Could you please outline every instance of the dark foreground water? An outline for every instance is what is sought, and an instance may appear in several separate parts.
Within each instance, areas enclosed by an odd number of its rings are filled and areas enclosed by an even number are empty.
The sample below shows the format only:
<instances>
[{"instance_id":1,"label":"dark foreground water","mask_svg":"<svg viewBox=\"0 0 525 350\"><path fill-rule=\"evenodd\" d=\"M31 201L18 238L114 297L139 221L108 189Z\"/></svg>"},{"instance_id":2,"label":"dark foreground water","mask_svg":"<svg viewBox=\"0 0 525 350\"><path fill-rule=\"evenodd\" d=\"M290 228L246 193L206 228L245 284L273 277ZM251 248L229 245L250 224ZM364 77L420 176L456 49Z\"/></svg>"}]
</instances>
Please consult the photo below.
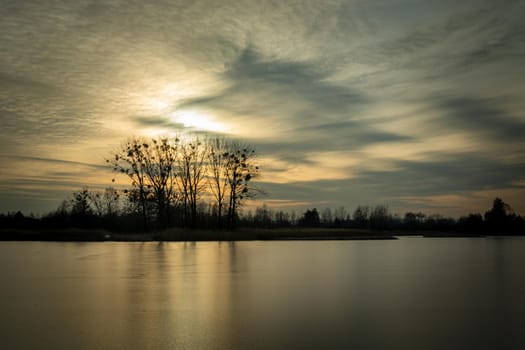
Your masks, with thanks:
<instances>
[{"instance_id":1,"label":"dark foreground water","mask_svg":"<svg viewBox=\"0 0 525 350\"><path fill-rule=\"evenodd\" d=\"M314 241L215 243L74 243L0 242L0 349L366 349L525 349L525 238L483 239L449 239L403 238L396 241Z\"/></svg>"}]
</instances>

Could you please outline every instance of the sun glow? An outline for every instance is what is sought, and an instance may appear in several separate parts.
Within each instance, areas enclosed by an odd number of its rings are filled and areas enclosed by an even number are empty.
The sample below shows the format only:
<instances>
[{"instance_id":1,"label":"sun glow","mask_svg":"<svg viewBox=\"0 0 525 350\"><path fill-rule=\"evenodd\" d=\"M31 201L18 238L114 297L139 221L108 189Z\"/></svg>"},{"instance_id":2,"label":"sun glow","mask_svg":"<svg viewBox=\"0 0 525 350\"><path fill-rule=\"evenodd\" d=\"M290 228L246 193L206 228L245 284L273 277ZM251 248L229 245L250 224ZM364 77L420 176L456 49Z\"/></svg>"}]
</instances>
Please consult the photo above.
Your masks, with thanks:
<instances>
[{"instance_id":1,"label":"sun glow","mask_svg":"<svg viewBox=\"0 0 525 350\"><path fill-rule=\"evenodd\" d=\"M147 103L150 107L152 109L158 112L161 112L169 108L169 103L166 102L166 101L154 99L155 100L151 100Z\"/></svg>"},{"instance_id":2,"label":"sun glow","mask_svg":"<svg viewBox=\"0 0 525 350\"><path fill-rule=\"evenodd\" d=\"M215 120L209 116L200 113L195 111L181 111L177 112L174 112L171 116L172 121L176 123L182 124L186 128L191 128L199 130L209 131L216 132L227 132L228 130L226 125Z\"/></svg>"}]
</instances>

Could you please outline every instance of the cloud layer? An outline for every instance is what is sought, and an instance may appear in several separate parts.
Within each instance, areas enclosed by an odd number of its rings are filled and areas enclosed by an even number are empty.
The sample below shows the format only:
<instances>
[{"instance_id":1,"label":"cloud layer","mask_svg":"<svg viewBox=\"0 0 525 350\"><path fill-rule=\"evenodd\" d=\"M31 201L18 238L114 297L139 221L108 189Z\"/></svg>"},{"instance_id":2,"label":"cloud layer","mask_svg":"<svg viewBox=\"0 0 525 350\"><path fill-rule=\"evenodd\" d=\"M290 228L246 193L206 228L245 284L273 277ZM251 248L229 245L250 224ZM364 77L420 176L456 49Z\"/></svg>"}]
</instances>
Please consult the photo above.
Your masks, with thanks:
<instances>
[{"instance_id":1,"label":"cloud layer","mask_svg":"<svg viewBox=\"0 0 525 350\"><path fill-rule=\"evenodd\" d=\"M495 194L506 194L517 211L525 214L525 97L525 78L520 73L525 53L525 4L521 1L422 1L316 1L263 3L256 1L159 1L132 3L119 0L41 3L37 1L4 1L0 35L0 130L2 145L0 159L5 165L0 172L0 211L23 209L44 212L57 206L60 197L84 184L102 188L111 177L103 165L103 160L124 138L134 134L150 136L185 131L232 134L256 145L263 167L263 182L272 205L295 208L385 203L400 211L417 208L457 215L486 208Z\"/></svg>"}]
</instances>

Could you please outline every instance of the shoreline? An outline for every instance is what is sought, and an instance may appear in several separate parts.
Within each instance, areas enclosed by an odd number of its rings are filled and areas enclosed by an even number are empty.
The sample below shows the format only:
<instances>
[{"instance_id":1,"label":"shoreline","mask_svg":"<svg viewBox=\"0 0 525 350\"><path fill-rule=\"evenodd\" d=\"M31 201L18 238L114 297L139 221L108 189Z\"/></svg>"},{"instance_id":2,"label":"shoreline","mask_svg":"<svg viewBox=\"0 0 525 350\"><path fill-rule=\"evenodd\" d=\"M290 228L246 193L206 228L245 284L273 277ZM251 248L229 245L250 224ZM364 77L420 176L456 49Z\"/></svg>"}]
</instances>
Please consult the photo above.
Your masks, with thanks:
<instances>
[{"instance_id":1,"label":"shoreline","mask_svg":"<svg viewBox=\"0 0 525 350\"><path fill-rule=\"evenodd\" d=\"M43 241L66 242L101 242L105 241L116 242L188 242L211 241L296 241L300 240L307 241L338 240L395 240L401 237L446 238L477 238L499 236L504 235L493 235L427 231L377 231L362 229L304 228L254 229L243 228L233 231L198 230L184 229L169 229L161 231L143 232L114 232L98 229L84 229L71 228L65 229L30 230L0 229L0 241ZM522 235L507 235L511 236L524 236Z\"/></svg>"},{"instance_id":2,"label":"shoreline","mask_svg":"<svg viewBox=\"0 0 525 350\"><path fill-rule=\"evenodd\" d=\"M312 229L308 228L290 229L248 229L244 228L232 231L197 230L185 229L170 229L161 231L143 232L113 232L96 229L81 229L72 228L68 229L27 230L5 229L0 230L0 241L44 241L67 242L101 242L105 241L120 242L187 242L210 241L279 241L302 240L376 240L397 239L396 236L388 233L364 230L338 229Z\"/></svg>"}]
</instances>

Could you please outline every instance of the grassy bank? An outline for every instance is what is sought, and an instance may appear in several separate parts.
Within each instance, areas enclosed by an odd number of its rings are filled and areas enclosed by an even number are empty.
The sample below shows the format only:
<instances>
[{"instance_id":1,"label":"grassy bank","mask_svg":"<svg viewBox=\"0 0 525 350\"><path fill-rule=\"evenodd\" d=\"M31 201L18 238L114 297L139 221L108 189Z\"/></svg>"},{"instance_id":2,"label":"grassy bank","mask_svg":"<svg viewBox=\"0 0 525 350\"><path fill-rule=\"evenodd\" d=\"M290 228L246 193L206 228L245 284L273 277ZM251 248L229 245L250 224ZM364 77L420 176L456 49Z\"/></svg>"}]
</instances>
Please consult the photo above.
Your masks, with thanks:
<instances>
[{"instance_id":1,"label":"grassy bank","mask_svg":"<svg viewBox=\"0 0 525 350\"><path fill-rule=\"evenodd\" d=\"M155 232L137 233L117 233L101 230L71 229L58 230L0 230L0 240L9 241L77 241L81 242L98 241L232 241L255 240L358 240L381 239L397 239L394 235L389 233L367 230L352 229L304 228L282 229L241 229L233 231L174 229Z\"/></svg>"}]
</instances>

